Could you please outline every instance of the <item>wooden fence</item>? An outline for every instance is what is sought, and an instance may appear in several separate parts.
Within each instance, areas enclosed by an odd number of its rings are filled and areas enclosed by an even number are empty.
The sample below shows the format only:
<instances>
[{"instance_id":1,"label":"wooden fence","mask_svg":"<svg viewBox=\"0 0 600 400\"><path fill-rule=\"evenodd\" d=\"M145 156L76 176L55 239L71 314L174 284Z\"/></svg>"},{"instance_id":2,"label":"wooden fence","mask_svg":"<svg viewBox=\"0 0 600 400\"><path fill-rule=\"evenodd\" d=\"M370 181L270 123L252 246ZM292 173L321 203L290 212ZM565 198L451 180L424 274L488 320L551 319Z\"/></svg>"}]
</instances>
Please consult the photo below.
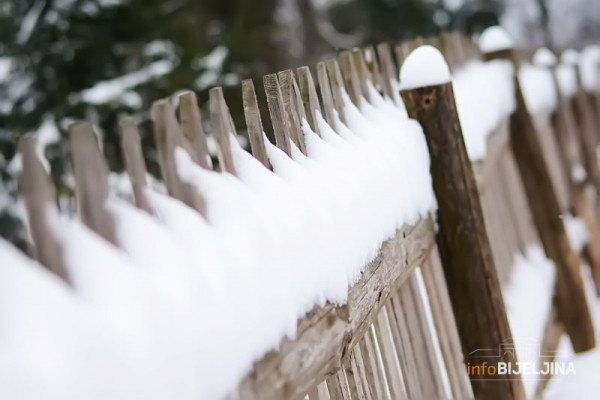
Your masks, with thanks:
<instances>
[{"instance_id":1,"label":"wooden fence","mask_svg":"<svg viewBox=\"0 0 600 400\"><path fill-rule=\"evenodd\" d=\"M441 143L448 147L431 152L433 181L439 205L438 214L402 229L382 246L380 253L364 270L360 279L349 291L347 305L317 307L299 321L297 335L263 357L239 385L237 396L243 399L408 399L525 398L520 380L469 380L466 367L470 352L485 345L497 346L510 336L499 283L509 280L514 255L524 252L529 244L541 243L557 270L556 296L543 346L555 350L561 332L567 332L576 351L585 351L595 346L593 329L583 290L580 255L571 248L560 215L569 211L585 220L592 239L583 255L591 266L596 285L600 288L600 233L596 203L587 193L600 187L596 149L597 141L596 98L580 91L574 99L561 99L553 115L529 115L518 82L516 86L517 110L489 136L486 159L472 164L467 159L450 85L399 92L398 68L412 49L425 42L440 48L454 72L470 60L483 58L471 40L456 33L444 33L439 37L412 41L393 47L385 43L341 52L338 58L319 63L314 71L306 66L265 76L263 81L276 145L289 156L291 141L304 153L306 148L300 125L304 118L318 135L315 110L320 110L332 126L345 120L342 96L345 90L356 105L362 96L369 102L368 82L395 102L403 96L409 114L421 122L431 150ZM159 163L168 193L204 215L204 199L176 175L174 149L183 146L201 168L213 169L195 94L184 91L174 103L168 99L157 101L152 109ZM79 212L82 222L115 245L115 223L102 204L108 196L107 169L89 123L77 123L70 128ZM67 281L60 248L44 223L55 195L44 170L35 154L35 141L26 137L21 144L24 168L22 189L29 215L29 222L37 260ZM122 121L122 147L137 207L152 212L144 195L146 169L135 122L127 118ZM221 87L210 90L210 119L218 144L220 170L236 175L227 132L236 132ZM242 81L245 120L252 154L270 169L263 139L263 127L253 81ZM509 50L486 55L486 59L504 59L517 65L520 61ZM585 166L588 180L576 180L571 172L579 165ZM436 235L433 219L440 224Z\"/></svg>"}]
</instances>

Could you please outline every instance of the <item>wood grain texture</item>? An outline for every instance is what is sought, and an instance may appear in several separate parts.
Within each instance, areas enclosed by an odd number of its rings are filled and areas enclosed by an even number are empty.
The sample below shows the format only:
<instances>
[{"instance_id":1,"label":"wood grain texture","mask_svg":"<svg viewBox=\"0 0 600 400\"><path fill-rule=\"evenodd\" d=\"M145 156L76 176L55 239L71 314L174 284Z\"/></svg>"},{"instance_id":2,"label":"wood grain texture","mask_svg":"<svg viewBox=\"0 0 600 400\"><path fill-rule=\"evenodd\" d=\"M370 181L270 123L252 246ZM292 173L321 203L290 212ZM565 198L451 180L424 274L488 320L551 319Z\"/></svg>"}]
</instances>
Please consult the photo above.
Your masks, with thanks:
<instances>
[{"instance_id":1,"label":"wood grain texture","mask_svg":"<svg viewBox=\"0 0 600 400\"><path fill-rule=\"evenodd\" d=\"M396 94L395 89L397 87L398 79L397 80L398 71L394 63L389 43L384 42L377 45L377 51L380 61L382 74L382 87L385 95L391 99L395 99Z\"/></svg>"},{"instance_id":2,"label":"wood grain texture","mask_svg":"<svg viewBox=\"0 0 600 400\"><path fill-rule=\"evenodd\" d=\"M342 122L345 122L345 106L343 96L346 92L346 88L344 84L344 79L342 75L340 67L336 59L331 59L326 62L327 70L330 82L334 103L335 108L337 112L338 116Z\"/></svg>"},{"instance_id":3,"label":"wood grain texture","mask_svg":"<svg viewBox=\"0 0 600 400\"><path fill-rule=\"evenodd\" d=\"M327 69L325 62L319 62L317 65L317 74L321 96L323 102L323 106L327 123L334 129L336 129L336 123L334 109L335 111L335 106L331 87Z\"/></svg>"},{"instance_id":4,"label":"wood grain texture","mask_svg":"<svg viewBox=\"0 0 600 400\"><path fill-rule=\"evenodd\" d=\"M352 52L351 50L346 50L339 53L339 64L341 68L341 72L345 83L345 86L352 101L357 107L360 105L360 98L363 94L359 76Z\"/></svg>"},{"instance_id":5,"label":"wood grain texture","mask_svg":"<svg viewBox=\"0 0 600 400\"><path fill-rule=\"evenodd\" d=\"M284 107L284 118L287 118L287 125L289 128L289 133L292 141L302 153L306 154L306 147L303 133L302 133L300 112L297 103L295 87L294 88L295 78L292 70L285 70L278 73L278 80L280 85Z\"/></svg>"},{"instance_id":6,"label":"wood grain texture","mask_svg":"<svg viewBox=\"0 0 600 400\"><path fill-rule=\"evenodd\" d=\"M251 151L254 157L262 163L266 168L271 169L271 166L266 152L264 131L261 118L253 82L251 79L246 79L241 82L242 87L243 107L250 145Z\"/></svg>"},{"instance_id":7,"label":"wood grain texture","mask_svg":"<svg viewBox=\"0 0 600 400\"><path fill-rule=\"evenodd\" d=\"M252 373L241 383L239 392L242 399L259 399L263 400L287 398L291 398L305 393L324 379L326 375L335 372L341 367L343 358L349 357L352 349L362 339L381 308L389 297L406 278L412 269L426 258L433 244L433 227L430 220L423 220L413 227L406 227L397 233L395 237L385 242L378 256L367 266L358 282L349 291L348 303L341 307L327 306L315 309L299 321L297 336L294 340L285 339L280 345L278 351L269 353L255 365Z\"/></svg>"},{"instance_id":8,"label":"wood grain texture","mask_svg":"<svg viewBox=\"0 0 600 400\"><path fill-rule=\"evenodd\" d=\"M278 79L277 74L270 74L263 77L263 81L275 137L277 147L283 151L289 156L291 156L290 138L290 129L288 119L286 115L285 106L282 93Z\"/></svg>"},{"instance_id":9,"label":"wood grain texture","mask_svg":"<svg viewBox=\"0 0 600 400\"><path fill-rule=\"evenodd\" d=\"M316 112L322 112L314 82L309 66L302 66L297 69L298 84L300 91L303 104L306 114L307 121L312 130L320 136L319 126L317 125ZM331 94L328 95L331 99Z\"/></svg>"},{"instance_id":10,"label":"wood grain texture","mask_svg":"<svg viewBox=\"0 0 600 400\"><path fill-rule=\"evenodd\" d=\"M233 125L230 113L225 101L222 88L216 87L209 90L209 102L211 121L214 128L214 132L218 146L218 153L219 163L222 171L236 176L236 172L233 157L231 150L231 145L232 135L236 136L236 131Z\"/></svg>"},{"instance_id":11,"label":"wood grain texture","mask_svg":"<svg viewBox=\"0 0 600 400\"><path fill-rule=\"evenodd\" d=\"M431 171L434 189L438 203L437 219L439 228L437 239L449 292L466 358L474 350L495 348L507 338L512 337L509 326L489 242L487 236L475 178L466 150L456 108L452 83L401 91L409 116L422 124L431 157ZM495 399L524 399L523 383L517 379L511 381L492 379L484 381L472 379L473 392L476 398ZM505 355L501 355L502 361L509 362Z\"/></svg>"}]
</instances>

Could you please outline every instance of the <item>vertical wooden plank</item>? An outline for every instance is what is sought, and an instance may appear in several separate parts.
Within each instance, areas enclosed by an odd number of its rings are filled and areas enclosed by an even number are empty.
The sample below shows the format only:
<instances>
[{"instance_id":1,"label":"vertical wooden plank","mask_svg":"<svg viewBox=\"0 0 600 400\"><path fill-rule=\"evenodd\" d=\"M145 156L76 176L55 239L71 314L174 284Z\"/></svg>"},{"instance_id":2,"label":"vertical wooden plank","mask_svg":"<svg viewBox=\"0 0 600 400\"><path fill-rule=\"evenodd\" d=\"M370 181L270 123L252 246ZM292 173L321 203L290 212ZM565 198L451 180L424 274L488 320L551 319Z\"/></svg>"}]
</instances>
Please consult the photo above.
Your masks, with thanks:
<instances>
[{"instance_id":1,"label":"vertical wooden plank","mask_svg":"<svg viewBox=\"0 0 600 400\"><path fill-rule=\"evenodd\" d=\"M392 399L406 399L407 395L403 383L403 376L398 358L398 352L393 342L388 313L384 305L381 309L374 324L375 330L380 344L380 348L386 374L386 379L389 385L390 393Z\"/></svg>"},{"instance_id":2,"label":"vertical wooden plank","mask_svg":"<svg viewBox=\"0 0 600 400\"><path fill-rule=\"evenodd\" d=\"M438 202L438 221L439 231L437 237L449 291L461 338L465 356L478 349L496 348L503 340L511 335L489 242L487 236L475 178L466 150L454 97L452 82L439 85L400 91L409 116L421 123L428 145L431 157L431 171L434 189ZM525 395L521 380L516 375L514 380L500 380L493 377L485 381L471 379L475 397L490 399L523 399ZM506 354L502 354L497 361L510 362Z\"/></svg>"},{"instance_id":3,"label":"vertical wooden plank","mask_svg":"<svg viewBox=\"0 0 600 400\"><path fill-rule=\"evenodd\" d=\"M242 80L242 93L244 114L250 143L251 151L254 157L262 163L266 168L270 169L271 167L267 154L264 139L264 131L256 96L254 85L252 79Z\"/></svg>"},{"instance_id":4,"label":"vertical wooden plank","mask_svg":"<svg viewBox=\"0 0 600 400\"><path fill-rule=\"evenodd\" d=\"M27 135L19 140L19 149L22 159L22 174L20 178L20 190L24 200L27 212L27 221L32 239L35 247L33 253L39 263L68 283L69 277L63 255L62 246L55 236L54 232L48 225L51 217L49 214L54 213L58 214L56 207L56 191L37 153L37 138Z\"/></svg>"},{"instance_id":5,"label":"vertical wooden plank","mask_svg":"<svg viewBox=\"0 0 600 400\"><path fill-rule=\"evenodd\" d=\"M426 321L424 306L416 288L415 274L414 271L404 284L399 290L399 298L409 335L412 349L417 356L415 359L418 377L424 398L433 398L440 399L445 397L443 382L441 376L441 367L438 363L435 353L434 345Z\"/></svg>"},{"instance_id":6,"label":"vertical wooden plank","mask_svg":"<svg viewBox=\"0 0 600 400\"><path fill-rule=\"evenodd\" d=\"M165 99L153 103L152 110L152 118L154 122L154 126L160 169L169 195L183 202L200 213L204 215L205 211L205 205L204 200L200 194L188 183L182 181L179 176L177 169L175 158L175 152L176 148L181 148L186 149L189 154L190 149L185 146L183 135L177 122L172 104L169 100Z\"/></svg>"},{"instance_id":7,"label":"vertical wooden plank","mask_svg":"<svg viewBox=\"0 0 600 400\"><path fill-rule=\"evenodd\" d=\"M421 269L430 304L433 319L438 335L440 343L440 347L448 375L452 397L456 399L464 399L473 397L466 372L466 367L463 360L461 347L456 325L444 279L443 272L436 249L434 249L429 260L425 263Z\"/></svg>"},{"instance_id":8,"label":"vertical wooden plank","mask_svg":"<svg viewBox=\"0 0 600 400\"><path fill-rule=\"evenodd\" d=\"M288 120L285 115L285 107L281 90L276 73L263 76L263 82L265 90L272 123L275 135L276 143L277 147L283 151L289 156L291 156L290 137L290 129L288 124Z\"/></svg>"},{"instance_id":9,"label":"vertical wooden plank","mask_svg":"<svg viewBox=\"0 0 600 400\"><path fill-rule=\"evenodd\" d=\"M373 78L367 67L363 52L359 49L353 49L351 55L352 53L352 60L356 70L356 74L358 78L361 91L361 96L368 101L370 101L370 98L368 88L368 84L369 80L374 86Z\"/></svg>"},{"instance_id":10,"label":"vertical wooden plank","mask_svg":"<svg viewBox=\"0 0 600 400\"><path fill-rule=\"evenodd\" d=\"M342 75L351 100L356 106L360 106L360 98L362 94L361 86L356 66L351 51L347 50L339 53L340 63Z\"/></svg>"},{"instance_id":11,"label":"vertical wooden plank","mask_svg":"<svg viewBox=\"0 0 600 400\"><path fill-rule=\"evenodd\" d=\"M301 126L301 122L296 104L296 95L294 85L294 81L295 79L291 70L286 70L278 73L278 80L280 84L284 107L284 118L287 118L290 136L296 147L306 154L306 146L304 141L304 137Z\"/></svg>"},{"instance_id":12,"label":"vertical wooden plank","mask_svg":"<svg viewBox=\"0 0 600 400\"><path fill-rule=\"evenodd\" d=\"M102 155L91 124L86 122L78 122L69 127L70 138L75 175L75 187L79 214L84 224L108 241L117 245L116 234L116 227L114 219L105 206L109 197L108 174L108 167Z\"/></svg>"},{"instance_id":13,"label":"vertical wooden plank","mask_svg":"<svg viewBox=\"0 0 600 400\"><path fill-rule=\"evenodd\" d=\"M317 74L321 96L323 103L324 110L326 119L329 125L334 129L336 129L335 122L336 124L334 113L335 106L328 76L326 64L323 62L319 62L317 65Z\"/></svg>"},{"instance_id":14,"label":"vertical wooden plank","mask_svg":"<svg viewBox=\"0 0 600 400\"><path fill-rule=\"evenodd\" d=\"M364 337L359 344L361 353L363 357L366 377L369 390L373 399L385 399L386 397L384 388L382 384L383 378L382 372L379 367L373 341L369 331L368 330Z\"/></svg>"},{"instance_id":15,"label":"vertical wooden plank","mask_svg":"<svg viewBox=\"0 0 600 400\"><path fill-rule=\"evenodd\" d=\"M397 86L397 70L394 64L391 51L390 45L384 42L377 45L377 51L381 62L382 78L382 84L383 90L387 97L391 99L395 99L395 89Z\"/></svg>"},{"instance_id":16,"label":"vertical wooden plank","mask_svg":"<svg viewBox=\"0 0 600 400\"><path fill-rule=\"evenodd\" d=\"M154 125L155 140L158 156L158 160L165 186L170 196L177 198L180 196L179 179L177 173L174 156L175 147L181 146L181 139L178 133L178 126L173 122L174 116L172 113L172 105L168 99L162 99L153 103L151 112Z\"/></svg>"},{"instance_id":17,"label":"vertical wooden plank","mask_svg":"<svg viewBox=\"0 0 600 400\"><path fill-rule=\"evenodd\" d=\"M404 384L408 399L420 399L424 398L424 391L418 374L416 349L412 345L411 339L406 320L405 311L402 307L398 294L394 294L390 297L388 318L390 319L390 326L392 330L394 343L397 350L403 376Z\"/></svg>"},{"instance_id":18,"label":"vertical wooden plank","mask_svg":"<svg viewBox=\"0 0 600 400\"><path fill-rule=\"evenodd\" d=\"M370 79L374 87L380 91L385 92L383 80L382 75L382 70L379 63L377 53L374 46L368 45L363 48L363 57L365 64L366 69L370 75Z\"/></svg>"},{"instance_id":19,"label":"vertical wooden plank","mask_svg":"<svg viewBox=\"0 0 600 400\"><path fill-rule=\"evenodd\" d=\"M216 87L209 90L209 101L211 121L215 130L216 139L219 151L218 152L219 163L222 171L227 172L233 175L237 175L231 151L231 136L236 134L235 128L232 125L231 117L223 95L223 91L221 87Z\"/></svg>"},{"instance_id":20,"label":"vertical wooden plank","mask_svg":"<svg viewBox=\"0 0 600 400\"><path fill-rule=\"evenodd\" d=\"M352 350L350 354L350 367L351 367L356 394L352 392L353 388L350 384L350 378L349 380L349 384L351 391L351 398L358 400L371 400L371 395L368 389L366 379L364 363L362 357L360 350L360 346L355 346Z\"/></svg>"},{"instance_id":21,"label":"vertical wooden plank","mask_svg":"<svg viewBox=\"0 0 600 400\"><path fill-rule=\"evenodd\" d=\"M588 305L585 299L583 283L580 272L581 264L579 257L572 249L564 226L560 218L560 206L553 190L552 184L541 153L541 146L531 116L528 111L518 77L515 74L516 110L511 117L511 146L521 177L536 226L546 253L554 262L557 268L557 305L560 316L570 337L575 351L579 352L589 350L595 346L594 330ZM516 57L512 49L485 55L487 59L504 59L513 60L516 70Z\"/></svg>"},{"instance_id":22,"label":"vertical wooden plank","mask_svg":"<svg viewBox=\"0 0 600 400\"><path fill-rule=\"evenodd\" d=\"M121 146L124 158L127 173L131 182L136 206L141 209L149 213L153 212L146 198L144 190L147 184L146 177L146 165L143 156L140 137L137 124L133 118L127 117L120 120Z\"/></svg>"},{"instance_id":23,"label":"vertical wooden plank","mask_svg":"<svg viewBox=\"0 0 600 400\"><path fill-rule=\"evenodd\" d=\"M331 400L350 400L351 398L349 393L345 375L343 369L339 369L335 374L329 376L326 380L329 393Z\"/></svg>"},{"instance_id":24,"label":"vertical wooden plank","mask_svg":"<svg viewBox=\"0 0 600 400\"><path fill-rule=\"evenodd\" d=\"M338 62L334 58L326 62L327 69L330 81L331 89L333 96L334 104L339 117L342 122L345 122L345 116L343 96L345 90L344 81Z\"/></svg>"},{"instance_id":25,"label":"vertical wooden plank","mask_svg":"<svg viewBox=\"0 0 600 400\"><path fill-rule=\"evenodd\" d=\"M321 112L321 109L314 82L309 66L302 66L297 69L298 84L302 98L302 100L306 114L307 121L312 130L320 136L319 128L316 121L316 113L317 111ZM331 95L329 92L329 96L331 99ZM324 68L324 66L320 68Z\"/></svg>"},{"instance_id":26,"label":"vertical wooden plank","mask_svg":"<svg viewBox=\"0 0 600 400\"><path fill-rule=\"evenodd\" d=\"M201 115L199 110L196 96L194 92L190 91L184 91L179 94L178 98L179 108L179 119L183 135L190 144L192 160L205 169L212 169L212 161L208 149L206 135L202 125Z\"/></svg>"}]
</instances>

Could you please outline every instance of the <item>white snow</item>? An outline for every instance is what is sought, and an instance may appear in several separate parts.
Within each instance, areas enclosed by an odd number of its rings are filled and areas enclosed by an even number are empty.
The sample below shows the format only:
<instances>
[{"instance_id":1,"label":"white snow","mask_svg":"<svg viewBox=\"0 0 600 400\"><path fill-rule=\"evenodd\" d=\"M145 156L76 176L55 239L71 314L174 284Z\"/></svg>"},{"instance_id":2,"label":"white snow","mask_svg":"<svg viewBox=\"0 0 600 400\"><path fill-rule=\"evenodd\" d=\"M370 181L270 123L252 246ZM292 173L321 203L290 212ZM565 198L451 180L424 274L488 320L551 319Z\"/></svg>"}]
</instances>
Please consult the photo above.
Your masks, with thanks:
<instances>
[{"instance_id":1,"label":"white snow","mask_svg":"<svg viewBox=\"0 0 600 400\"><path fill-rule=\"evenodd\" d=\"M558 61L556 55L552 51L547 48L539 48L534 54L532 60L533 60L533 64L537 66L550 68L555 66Z\"/></svg>"},{"instance_id":2,"label":"white snow","mask_svg":"<svg viewBox=\"0 0 600 400\"><path fill-rule=\"evenodd\" d=\"M561 216L563 223L568 236L572 247L576 252L580 253L588 242L590 238L585 221L568 213Z\"/></svg>"},{"instance_id":3,"label":"white snow","mask_svg":"<svg viewBox=\"0 0 600 400\"><path fill-rule=\"evenodd\" d=\"M568 65L575 66L579 64L580 56L579 52L577 50L573 49L567 49L561 53L561 63Z\"/></svg>"},{"instance_id":4,"label":"white snow","mask_svg":"<svg viewBox=\"0 0 600 400\"><path fill-rule=\"evenodd\" d=\"M539 349L543 339L546 323L551 310L554 291L555 277L555 266L545 255L544 250L538 245L528 247L525 255L520 254L516 255L509 281L503 289L503 296L511 330L513 340L516 347L519 362L524 362L539 366ZM539 375L523 375L523 381L527 398L533 398L538 381Z\"/></svg>"},{"instance_id":5,"label":"white snow","mask_svg":"<svg viewBox=\"0 0 600 400\"><path fill-rule=\"evenodd\" d=\"M557 67L556 72L560 90L561 94L565 97L569 98L574 96L578 92L577 70L575 66L570 65L562 63Z\"/></svg>"},{"instance_id":6,"label":"white snow","mask_svg":"<svg viewBox=\"0 0 600 400\"><path fill-rule=\"evenodd\" d=\"M439 85L447 83L451 81L451 76L449 68L441 52L433 46L427 45L419 47L409 54L402 66L400 72L400 85L402 90L408 90L422 87Z\"/></svg>"},{"instance_id":7,"label":"white snow","mask_svg":"<svg viewBox=\"0 0 600 400\"><path fill-rule=\"evenodd\" d=\"M514 109L515 105L514 94L513 69L508 61L496 60L490 62L472 61L458 71L455 75L453 83L457 106L465 142L470 159L474 161L484 159L486 152L487 138Z\"/></svg>"},{"instance_id":8,"label":"white snow","mask_svg":"<svg viewBox=\"0 0 600 400\"><path fill-rule=\"evenodd\" d=\"M557 94L552 70L543 65L544 63L534 59L534 65L528 64L523 64L519 70L519 79L523 93L529 112L533 114L550 112L556 108L557 104Z\"/></svg>"},{"instance_id":9,"label":"white snow","mask_svg":"<svg viewBox=\"0 0 600 400\"><path fill-rule=\"evenodd\" d=\"M584 48L580 56L580 68L582 83L585 90L592 93L597 92L600 88L600 46L589 46Z\"/></svg>"},{"instance_id":10,"label":"white snow","mask_svg":"<svg viewBox=\"0 0 600 400\"><path fill-rule=\"evenodd\" d=\"M11 275L1 277L0 297L9 296L0 306L0 371L13 380L8 386L0 385L0 398L89 399L218 399L230 394L257 359L276 347L284 336L295 336L298 319L316 305L345 303L349 287L359 278L363 268L377 254L381 244L405 224L412 224L435 209L426 143L420 125L407 118L404 110L373 91L371 104L363 100L359 111L345 94L346 127L340 121L337 133L318 115L321 138L303 121L308 157L294 147L292 159L266 141L274 173L266 169L233 139L232 149L239 177L200 169L181 148L175 153L180 177L193 185L207 202L207 218L174 199L148 188L146 195L154 213L149 215L118 199L108 200L107 209L115 217L119 250L73 220L52 217L49 221L63 247L73 288L63 285L32 262L13 255L15 251L0 245L0 275L7 270ZM22 269L24 278L14 284L15 277ZM28 304L30 308L13 308L13 304Z\"/></svg>"},{"instance_id":11,"label":"white snow","mask_svg":"<svg viewBox=\"0 0 600 400\"><path fill-rule=\"evenodd\" d=\"M492 26L483 31L479 40L479 46L482 53L489 53L497 51L512 49L514 46L514 42L505 29L499 26Z\"/></svg>"},{"instance_id":12,"label":"white snow","mask_svg":"<svg viewBox=\"0 0 600 400\"><path fill-rule=\"evenodd\" d=\"M141 99L132 89L157 77L165 75L169 73L175 68L176 64L173 60L167 59L161 59L153 62L138 70L113 79L102 81L97 83L92 87L84 90L73 97L72 101L80 100L92 104L102 104L115 101L120 101L132 107L137 107L141 105Z\"/></svg>"}]
</instances>

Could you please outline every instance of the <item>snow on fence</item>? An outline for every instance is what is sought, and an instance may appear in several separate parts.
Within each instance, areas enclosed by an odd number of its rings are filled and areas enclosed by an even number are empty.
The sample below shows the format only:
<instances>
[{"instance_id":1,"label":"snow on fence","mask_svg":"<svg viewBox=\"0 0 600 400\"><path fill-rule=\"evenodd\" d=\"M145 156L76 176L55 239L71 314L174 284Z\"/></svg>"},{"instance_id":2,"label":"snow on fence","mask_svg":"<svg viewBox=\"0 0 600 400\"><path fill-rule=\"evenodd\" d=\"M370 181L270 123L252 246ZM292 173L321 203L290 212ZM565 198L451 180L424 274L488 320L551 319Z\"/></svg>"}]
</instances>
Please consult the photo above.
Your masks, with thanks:
<instances>
[{"instance_id":1,"label":"snow on fence","mask_svg":"<svg viewBox=\"0 0 600 400\"><path fill-rule=\"evenodd\" d=\"M22 139L23 175L22 186L36 263L1 241L0 356L1 398L287 399L522 398L544 389L544 383L498 380L482 382L464 368L478 348L494 348L512 337L518 355L531 338L553 351L564 329L578 352L594 347L594 334L579 272L581 263L567 236L569 212L583 220L590 240L583 250L596 284L600 288L600 229L589 187L598 188L595 129L600 125L591 107L600 104L586 75L586 93L578 81L560 84L570 67L552 68L545 56L541 67L518 60L502 32L495 29L481 39L487 63L471 40L453 32L392 47L385 43L340 53L340 57L317 64L316 82L307 66L263 77L275 146L265 136L253 81L242 81L243 104L252 156L240 147L221 87L210 90L210 122L217 141L219 172L213 166L195 94L188 92L156 102L152 109L158 157L166 193L149 187L136 122L126 117L121 123L122 145L135 206L112 196L108 172L90 123L77 123L70 128L79 218L71 219L58 213L54 191L33 137ZM533 286L526 279L538 286L537 307L523 307L523 291ZM402 69L400 85L394 55ZM437 241L432 214L437 211ZM499 286L504 286L506 312ZM434 47L443 51L447 65Z\"/></svg>"}]
</instances>

